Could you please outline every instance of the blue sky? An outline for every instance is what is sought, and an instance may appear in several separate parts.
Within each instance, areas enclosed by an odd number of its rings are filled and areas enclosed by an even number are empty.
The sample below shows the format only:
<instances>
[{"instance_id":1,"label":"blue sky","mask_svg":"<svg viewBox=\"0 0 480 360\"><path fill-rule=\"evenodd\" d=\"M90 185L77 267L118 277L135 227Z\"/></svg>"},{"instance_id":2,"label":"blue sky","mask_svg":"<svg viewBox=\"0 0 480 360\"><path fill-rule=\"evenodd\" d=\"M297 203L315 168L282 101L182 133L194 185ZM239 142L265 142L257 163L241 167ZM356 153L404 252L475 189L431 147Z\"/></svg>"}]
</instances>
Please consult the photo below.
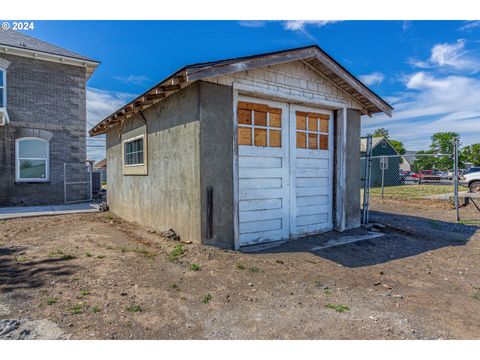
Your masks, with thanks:
<instances>
[{"instance_id":1,"label":"blue sky","mask_svg":"<svg viewBox=\"0 0 480 360\"><path fill-rule=\"evenodd\" d=\"M25 33L101 61L101 64L88 83L87 104L89 125L95 124L108 114L185 64L273 51L316 43L395 107L393 119L383 115L363 118L362 128L363 134L378 127L389 128L391 137L403 141L409 150L419 150L427 147L432 133L439 131L458 131L464 145L480 141L480 22L446 21L240 21L36 21L34 30ZM89 157L98 160L104 157L104 150L98 147L104 140L89 140Z\"/></svg>"}]
</instances>

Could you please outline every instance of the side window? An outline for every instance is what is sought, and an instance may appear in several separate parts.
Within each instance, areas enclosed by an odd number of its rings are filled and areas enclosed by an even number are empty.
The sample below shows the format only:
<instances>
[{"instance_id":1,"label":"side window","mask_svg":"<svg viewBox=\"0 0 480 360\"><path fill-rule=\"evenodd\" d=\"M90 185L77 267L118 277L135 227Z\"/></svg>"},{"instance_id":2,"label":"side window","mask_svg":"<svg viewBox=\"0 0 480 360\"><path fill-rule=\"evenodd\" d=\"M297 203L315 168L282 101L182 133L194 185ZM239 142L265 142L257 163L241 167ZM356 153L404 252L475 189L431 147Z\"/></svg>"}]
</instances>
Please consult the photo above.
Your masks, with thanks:
<instances>
[{"instance_id":1,"label":"side window","mask_svg":"<svg viewBox=\"0 0 480 360\"><path fill-rule=\"evenodd\" d=\"M328 150L329 136L329 115L318 113L296 111L296 148L311 149Z\"/></svg>"},{"instance_id":2,"label":"side window","mask_svg":"<svg viewBox=\"0 0 480 360\"><path fill-rule=\"evenodd\" d=\"M239 101L237 109L238 131L238 145L269 147L282 147L282 142L281 134L282 126L282 110L278 108L273 108L266 105Z\"/></svg>"},{"instance_id":3,"label":"side window","mask_svg":"<svg viewBox=\"0 0 480 360\"><path fill-rule=\"evenodd\" d=\"M382 141L382 148L386 148L386 141Z\"/></svg>"},{"instance_id":4,"label":"side window","mask_svg":"<svg viewBox=\"0 0 480 360\"><path fill-rule=\"evenodd\" d=\"M0 108L5 108L6 106L6 72L4 69L0 68Z\"/></svg>"},{"instance_id":5,"label":"side window","mask_svg":"<svg viewBox=\"0 0 480 360\"><path fill-rule=\"evenodd\" d=\"M48 141L38 138L21 138L16 140L16 181L35 182L44 182L49 180L49 145Z\"/></svg>"},{"instance_id":6,"label":"side window","mask_svg":"<svg viewBox=\"0 0 480 360\"><path fill-rule=\"evenodd\" d=\"M130 166L143 165L144 163L144 138L142 134L140 137L135 138L124 141L124 162L126 166Z\"/></svg>"}]
</instances>

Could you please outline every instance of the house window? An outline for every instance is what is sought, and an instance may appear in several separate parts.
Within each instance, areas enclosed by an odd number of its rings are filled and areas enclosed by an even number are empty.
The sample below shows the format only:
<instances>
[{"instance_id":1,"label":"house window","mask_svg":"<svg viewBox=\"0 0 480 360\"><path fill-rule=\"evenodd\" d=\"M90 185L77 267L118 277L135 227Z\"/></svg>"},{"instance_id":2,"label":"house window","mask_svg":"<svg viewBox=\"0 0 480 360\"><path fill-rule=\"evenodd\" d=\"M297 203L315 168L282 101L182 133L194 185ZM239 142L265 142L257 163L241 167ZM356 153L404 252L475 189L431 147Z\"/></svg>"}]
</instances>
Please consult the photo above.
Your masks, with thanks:
<instances>
[{"instance_id":1,"label":"house window","mask_svg":"<svg viewBox=\"0 0 480 360\"><path fill-rule=\"evenodd\" d=\"M16 182L44 182L49 180L49 144L46 140L38 138L22 138L16 140Z\"/></svg>"},{"instance_id":2,"label":"house window","mask_svg":"<svg viewBox=\"0 0 480 360\"><path fill-rule=\"evenodd\" d=\"M329 136L329 115L317 113L296 111L296 148L311 149L328 150Z\"/></svg>"},{"instance_id":3,"label":"house window","mask_svg":"<svg viewBox=\"0 0 480 360\"><path fill-rule=\"evenodd\" d=\"M142 134L141 136L130 139L124 142L124 147L125 165L130 166L144 165L144 137Z\"/></svg>"},{"instance_id":4,"label":"house window","mask_svg":"<svg viewBox=\"0 0 480 360\"><path fill-rule=\"evenodd\" d=\"M241 145L267 147L282 147L282 110L278 108L273 108L263 104L243 102L239 102L237 115L238 123L238 144Z\"/></svg>"},{"instance_id":5,"label":"house window","mask_svg":"<svg viewBox=\"0 0 480 360\"><path fill-rule=\"evenodd\" d=\"M386 148L386 141L382 141L382 148Z\"/></svg>"},{"instance_id":6,"label":"house window","mask_svg":"<svg viewBox=\"0 0 480 360\"><path fill-rule=\"evenodd\" d=\"M0 108L5 108L6 106L6 72L4 69L0 68Z\"/></svg>"},{"instance_id":7,"label":"house window","mask_svg":"<svg viewBox=\"0 0 480 360\"><path fill-rule=\"evenodd\" d=\"M388 157L380 157L380 169L387 170L388 170Z\"/></svg>"}]
</instances>

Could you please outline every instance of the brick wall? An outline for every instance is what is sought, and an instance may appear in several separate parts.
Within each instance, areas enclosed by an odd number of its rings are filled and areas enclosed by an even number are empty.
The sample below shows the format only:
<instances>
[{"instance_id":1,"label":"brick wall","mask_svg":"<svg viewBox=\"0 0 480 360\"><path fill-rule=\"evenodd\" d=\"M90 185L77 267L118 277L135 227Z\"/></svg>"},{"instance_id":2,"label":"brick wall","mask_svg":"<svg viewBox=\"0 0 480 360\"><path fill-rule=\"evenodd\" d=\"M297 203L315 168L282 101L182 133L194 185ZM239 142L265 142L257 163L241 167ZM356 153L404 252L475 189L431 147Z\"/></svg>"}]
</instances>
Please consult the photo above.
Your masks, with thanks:
<instances>
[{"instance_id":1,"label":"brick wall","mask_svg":"<svg viewBox=\"0 0 480 360\"><path fill-rule=\"evenodd\" d=\"M11 63L7 70L7 108L10 119L10 123L0 128L0 206L62 203L64 199L63 180L63 163L84 163L86 159L86 75L85 68L5 54L1 54L0 57ZM49 140L50 164L50 181L46 183L15 183L15 139L25 136L35 136Z\"/></svg>"}]
</instances>

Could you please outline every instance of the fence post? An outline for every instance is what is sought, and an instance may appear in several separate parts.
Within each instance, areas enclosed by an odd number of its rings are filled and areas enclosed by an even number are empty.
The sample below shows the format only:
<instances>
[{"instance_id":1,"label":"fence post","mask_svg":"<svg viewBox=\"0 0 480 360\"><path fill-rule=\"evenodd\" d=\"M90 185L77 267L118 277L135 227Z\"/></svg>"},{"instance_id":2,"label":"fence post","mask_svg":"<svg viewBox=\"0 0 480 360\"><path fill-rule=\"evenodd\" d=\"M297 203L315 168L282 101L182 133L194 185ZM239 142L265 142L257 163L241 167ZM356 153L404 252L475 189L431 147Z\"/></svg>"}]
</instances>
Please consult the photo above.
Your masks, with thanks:
<instances>
[{"instance_id":1,"label":"fence post","mask_svg":"<svg viewBox=\"0 0 480 360\"><path fill-rule=\"evenodd\" d=\"M382 162L382 170L381 187L381 194L382 200L384 197L384 180L385 164L385 157L383 157L381 158Z\"/></svg>"},{"instance_id":2,"label":"fence post","mask_svg":"<svg viewBox=\"0 0 480 360\"><path fill-rule=\"evenodd\" d=\"M63 173L64 181L64 202L66 205L67 201L67 189L66 180L67 182L66 177L66 163L64 163L64 175Z\"/></svg>"},{"instance_id":3,"label":"fence post","mask_svg":"<svg viewBox=\"0 0 480 360\"><path fill-rule=\"evenodd\" d=\"M458 190L458 177L459 173L458 164L458 154L459 140L455 138L454 147L454 197L454 201L456 212L456 219L458 223L460 220L459 211Z\"/></svg>"},{"instance_id":4,"label":"fence post","mask_svg":"<svg viewBox=\"0 0 480 360\"><path fill-rule=\"evenodd\" d=\"M368 135L366 141L365 165L364 189L363 196L363 209L362 224L368 224L369 219L368 218L369 199L370 181L371 154L372 140L372 135Z\"/></svg>"}]
</instances>

